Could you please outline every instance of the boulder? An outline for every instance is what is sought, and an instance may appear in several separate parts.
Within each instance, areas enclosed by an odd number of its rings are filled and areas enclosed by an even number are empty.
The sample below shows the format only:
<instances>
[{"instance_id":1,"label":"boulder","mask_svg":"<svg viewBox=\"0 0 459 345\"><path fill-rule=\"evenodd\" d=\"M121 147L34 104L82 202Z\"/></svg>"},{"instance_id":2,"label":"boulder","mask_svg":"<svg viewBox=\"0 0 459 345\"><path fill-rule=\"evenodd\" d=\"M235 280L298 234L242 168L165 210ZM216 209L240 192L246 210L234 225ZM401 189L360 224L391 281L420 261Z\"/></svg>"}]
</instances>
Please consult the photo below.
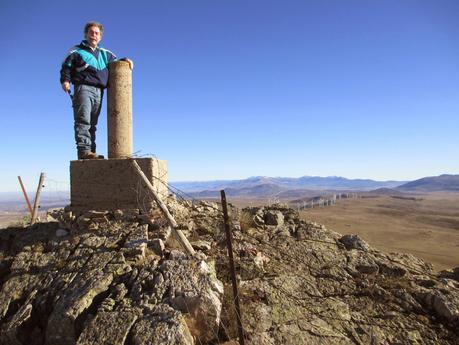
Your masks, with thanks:
<instances>
[{"instance_id":1,"label":"boulder","mask_svg":"<svg viewBox=\"0 0 459 345\"><path fill-rule=\"evenodd\" d=\"M115 311L113 312L99 312L88 324L80 335L76 344L79 345L100 345L104 344L109 345L124 345L131 328L138 317L133 311Z\"/></svg>"},{"instance_id":2,"label":"boulder","mask_svg":"<svg viewBox=\"0 0 459 345\"><path fill-rule=\"evenodd\" d=\"M273 210L269 210L264 213L264 223L267 225L276 226L281 227L284 223L284 217L281 211Z\"/></svg>"},{"instance_id":3,"label":"boulder","mask_svg":"<svg viewBox=\"0 0 459 345\"><path fill-rule=\"evenodd\" d=\"M160 265L160 269L163 274L165 284L169 284L167 290L170 290L169 302L173 307L184 313L186 322L191 333L198 341L198 343L207 343L215 339L219 328L222 305L221 299L223 295L223 285L215 276L215 274L206 263L202 261L198 264L188 260L188 262L182 261L165 261Z\"/></svg>"},{"instance_id":4,"label":"boulder","mask_svg":"<svg viewBox=\"0 0 459 345\"><path fill-rule=\"evenodd\" d=\"M211 249L211 242L202 240L197 240L199 241L194 241L190 243L195 250L208 251Z\"/></svg>"},{"instance_id":5,"label":"boulder","mask_svg":"<svg viewBox=\"0 0 459 345\"><path fill-rule=\"evenodd\" d=\"M144 224L137 227L133 229L127 237L125 243L123 252L128 256L136 258L145 258L145 251L147 247L148 241L148 225Z\"/></svg>"},{"instance_id":6,"label":"boulder","mask_svg":"<svg viewBox=\"0 0 459 345\"><path fill-rule=\"evenodd\" d=\"M64 237L68 235L69 233L70 232L64 229L59 228L58 230L57 228L55 235L56 233L56 237Z\"/></svg>"},{"instance_id":7,"label":"boulder","mask_svg":"<svg viewBox=\"0 0 459 345\"><path fill-rule=\"evenodd\" d=\"M164 251L165 247L163 240L159 239L160 238L155 238L150 241L150 244L151 248L156 255L161 256L162 256Z\"/></svg>"},{"instance_id":8,"label":"boulder","mask_svg":"<svg viewBox=\"0 0 459 345\"><path fill-rule=\"evenodd\" d=\"M432 291L428 291L417 293L417 299L426 307L433 312L433 314L445 319L449 322L459 322L459 296L445 296L443 292L436 290Z\"/></svg>"},{"instance_id":9,"label":"boulder","mask_svg":"<svg viewBox=\"0 0 459 345\"><path fill-rule=\"evenodd\" d=\"M362 239L357 235L351 234L347 235L343 235L339 240L345 246L347 250L351 250L354 249L364 251L366 252L370 250L370 246Z\"/></svg>"},{"instance_id":10,"label":"boulder","mask_svg":"<svg viewBox=\"0 0 459 345\"><path fill-rule=\"evenodd\" d=\"M186 323L181 313L175 310L169 306L164 304L160 304L154 308L152 313L144 316L136 322L131 332L132 344L137 345L155 344L174 345L194 345L195 343Z\"/></svg>"}]
</instances>

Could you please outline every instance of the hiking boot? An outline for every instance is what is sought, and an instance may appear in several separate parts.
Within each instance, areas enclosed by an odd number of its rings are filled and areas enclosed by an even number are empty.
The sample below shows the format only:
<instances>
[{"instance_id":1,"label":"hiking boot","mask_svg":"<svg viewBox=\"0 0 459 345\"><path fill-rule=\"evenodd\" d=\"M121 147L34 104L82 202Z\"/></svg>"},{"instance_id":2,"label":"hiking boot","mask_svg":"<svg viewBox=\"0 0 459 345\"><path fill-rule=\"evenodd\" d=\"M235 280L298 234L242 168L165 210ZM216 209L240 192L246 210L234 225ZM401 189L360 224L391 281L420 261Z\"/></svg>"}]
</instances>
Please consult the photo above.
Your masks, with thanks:
<instances>
[{"instance_id":1,"label":"hiking boot","mask_svg":"<svg viewBox=\"0 0 459 345\"><path fill-rule=\"evenodd\" d=\"M91 159L103 159L103 156L99 155L96 153L86 151L84 152L78 152L78 159L82 160Z\"/></svg>"},{"instance_id":2,"label":"hiking boot","mask_svg":"<svg viewBox=\"0 0 459 345\"><path fill-rule=\"evenodd\" d=\"M97 159L104 159L104 156L102 155L97 154L95 151L96 150L91 150L91 152L97 155Z\"/></svg>"}]
</instances>

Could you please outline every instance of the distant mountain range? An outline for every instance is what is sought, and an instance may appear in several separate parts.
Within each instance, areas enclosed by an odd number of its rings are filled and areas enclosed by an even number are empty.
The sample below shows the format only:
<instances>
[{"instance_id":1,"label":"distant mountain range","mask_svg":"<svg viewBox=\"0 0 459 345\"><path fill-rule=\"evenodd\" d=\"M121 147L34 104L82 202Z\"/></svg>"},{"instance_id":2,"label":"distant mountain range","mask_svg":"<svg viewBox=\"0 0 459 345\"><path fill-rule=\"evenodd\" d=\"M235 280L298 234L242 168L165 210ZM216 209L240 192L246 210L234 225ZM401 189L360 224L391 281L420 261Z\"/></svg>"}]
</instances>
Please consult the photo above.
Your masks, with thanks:
<instances>
[{"instance_id":1,"label":"distant mountain range","mask_svg":"<svg viewBox=\"0 0 459 345\"><path fill-rule=\"evenodd\" d=\"M230 180L187 182L173 182L170 184L196 198L214 197L218 197L220 189L225 189L227 195L234 197L242 197L265 198L269 197L286 198L290 198L311 197L315 195L342 191L353 192L359 191L364 192L373 191L377 194L395 194L414 192L437 192L442 191L459 192L459 175L439 175L441 176L429 177L409 182L405 181L377 181L369 179L349 179L342 177L333 176L329 177L307 176L296 178L258 176L240 180Z\"/></svg>"},{"instance_id":2,"label":"distant mountain range","mask_svg":"<svg viewBox=\"0 0 459 345\"><path fill-rule=\"evenodd\" d=\"M445 174L439 176L427 177L412 181L397 187L397 189L401 191L412 192L437 192L444 191L455 192L459 192L459 175L449 175Z\"/></svg>"},{"instance_id":3,"label":"distant mountain range","mask_svg":"<svg viewBox=\"0 0 459 345\"><path fill-rule=\"evenodd\" d=\"M379 188L395 188L407 182L408 181L376 181L368 179L349 179L342 177L333 176L327 177L309 176L305 176L297 178L281 177L273 177L258 176L240 180L223 180L209 181L187 182L170 182L176 187L185 191L192 192L207 190L217 190L229 188L241 189L246 188L252 188L261 185L274 185L279 187L284 190L294 189L327 190L327 189L344 190L369 190Z\"/></svg>"},{"instance_id":4,"label":"distant mountain range","mask_svg":"<svg viewBox=\"0 0 459 345\"><path fill-rule=\"evenodd\" d=\"M333 191L367 191L382 188L395 188L405 183L407 181L376 181L368 179L348 179L341 177L333 176L329 177L305 176L298 178L257 176L241 180L230 180L187 182L171 182L171 185L195 197L214 197L218 196L221 189L225 189L227 195L235 197L258 197L262 198L269 197L289 198L311 196L316 195L320 192Z\"/></svg>"},{"instance_id":5,"label":"distant mountain range","mask_svg":"<svg viewBox=\"0 0 459 345\"><path fill-rule=\"evenodd\" d=\"M369 179L350 179L334 176L329 177L305 176L298 178L258 176L240 180L227 180L184 182L170 182L172 189L176 188L194 198L207 198L220 197L219 191L224 188L227 196L243 198L277 198L281 199L310 198L320 195L344 192L369 192L380 195L401 195L405 193L445 192L459 192L459 175L439 175L441 176L427 177L410 182L404 181L377 181ZM25 203L21 192L2 192L0 196L0 211L25 209ZM42 208L49 207L63 206L69 204L69 192L42 193Z\"/></svg>"}]
</instances>

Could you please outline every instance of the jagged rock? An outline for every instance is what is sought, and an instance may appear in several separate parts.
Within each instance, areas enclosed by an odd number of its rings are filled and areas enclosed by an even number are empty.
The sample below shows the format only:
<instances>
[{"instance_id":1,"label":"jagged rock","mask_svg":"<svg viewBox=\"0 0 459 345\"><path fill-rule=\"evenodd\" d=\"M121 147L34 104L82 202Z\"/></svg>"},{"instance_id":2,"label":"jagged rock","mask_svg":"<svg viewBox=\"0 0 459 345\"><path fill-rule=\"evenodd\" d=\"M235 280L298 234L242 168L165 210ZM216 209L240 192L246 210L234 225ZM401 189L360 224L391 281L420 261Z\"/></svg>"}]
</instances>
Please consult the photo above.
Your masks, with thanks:
<instances>
[{"instance_id":1,"label":"jagged rock","mask_svg":"<svg viewBox=\"0 0 459 345\"><path fill-rule=\"evenodd\" d=\"M369 264L361 263L356 266L356 270L361 273L366 274L373 274L378 273L379 269L379 266L373 264Z\"/></svg>"},{"instance_id":2,"label":"jagged rock","mask_svg":"<svg viewBox=\"0 0 459 345\"><path fill-rule=\"evenodd\" d=\"M363 240L357 235L351 234L350 235L346 235L342 236L339 240L342 244L343 243L347 250L358 249L356 250L368 251L370 250L370 246Z\"/></svg>"},{"instance_id":3,"label":"jagged rock","mask_svg":"<svg viewBox=\"0 0 459 345\"><path fill-rule=\"evenodd\" d=\"M172 230L170 226L163 226L158 228L158 231L156 231L156 236L164 241L169 241L167 240L171 237L172 231Z\"/></svg>"},{"instance_id":4,"label":"jagged rock","mask_svg":"<svg viewBox=\"0 0 459 345\"><path fill-rule=\"evenodd\" d=\"M57 237L64 237L68 235L70 233L67 230L63 229L59 228L61 229L56 230L56 233L55 233Z\"/></svg>"},{"instance_id":5,"label":"jagged rock","mask_svg":"<svg viewBox=\"0 0 459 345\"><path fill-rule=\"evenodd\" d=\"M124 215L123 211L119 209L113 211L113 215L115 220L119 221L123 219L123 215Z\"/></svg>"},{"instance_id":6,"label":"jagged rock","mask_svg":"<svg viewBox=\"0 0 459 345\"><path fill-rule=\"evenodd\" d=\"M147 247L148 241L148 225L142 225L137 227L132 231L131 231L126 240L124 247L124 252L129 256L140 258L145 258L145 251Z\"/></svg>"},{"instance_id":7,"label":"jagged rock","mask_svg":"<svg viewBox=\"0 0 459 345\"><path fill-rule=\"evenodd\" d=\"M179 203L176 199L172 198L168 198L166 202L167 202L167 206L170 212L173 216L176 221L180 224L186 223L189 219L190 213L190 208L188 205Z\"/></svg>"},{"instance_id":8,"label":"jagged rock","mask_svg":"<svg viewBox=\"0 0 459 345\"><path fill-rule=\"evenodd\" d=\"M18 302L26 296L28 291L38 284L40 280L40 276L26 273L23 273L19 275L13 276L9 279L3 284L2 289L0 293L0 320L4 318L13 305ZM21 272L18 270L13 270L12 275L14 271Z\"/></svg>"},{"instance_id":9,"label":"jagged rock","mask_svg":"<svg viewBox=\"0 0 459 345\"><path fill-rule=\"evenodd\" d=\"M83 246L94 249L100 248L101 246L105 244L106 239L105 238L90 234L85 234L80 237L80 242L81 246Z\"/></svg>"},{"instance_id":10,"label":"jagged rock","mask_svg":"<svg viewBox=\"0 0 459 345\"><path fill-rule=\"evenodd\" d=\"M214 274L206 263L202 261L198 264L190 261L186 262L172 261L169 260L162 263L159 268L163 274L165 282L170 284L170 293L169 300L172 306L185 313L185 319L192 334L198 339L198 343L207 343L215 338L218 330L222 305L221 300L223 293L223 285L217 279ZM192 281L196 279L197 284Z\"/></svg>"},{"instance_id":11,"label":"jagged rock","mask_svg":"<svg viewBox=\"0 0 459 345\"><path fill-rule=\"evenodd\" d=\"M168 203L177 203L175 213L182 227L188 227L192 242L203 241L211 244L204 261L175 249L163 237L163 230L170 230L167 221L156 209L146 212L153 220L147 223L137 211L125 218L125 210L103 214L83 214L69 210L52 213L71 230L66 236L55 236L60 226L57 222L37 224L29 228L0 230L0 345L119 344L221 344L224 339L237 339L231 282L221 212L215 204L183 202L171 199ZM459 333L459 284L455 279L457 269L436 274L431 265L411 255L395 253L386 254L370 248L356 239L342 243L343 236L315 223L299 219L297 212L282 205L247 208L240 212L230 205L233 222L233 243L246 343L255 345L294 344L456 344ZM160 247L155 256L149 249L154 249L155 243ZM139 253L142 260L133 260Z\"/></svg>"},{"instance_id":12,"label":"jagged rock","mask_svg":"<svg viewBox=\"0 0 459 345\"><path fill-rule=\"evenodd\" d=\"M200 240L199 241L195 241L190 243L195 250L207 251L211 250L211 242Z\"/></svg>"},{"instance_id":13,"label":"jagged rock","mask_svg":"<svg viewBox=\"0 0 459 345\"><path fill-rule=\"evenodd\" d=\"M282 213L283 212L270 210L264 213L264 223L267 225L278 226L282 226L284 223L284 217Z\"/></svg>"},{"instance_id":14,"label":"jagged rock","mask_svg":"<svg viewBox=\"0 0 459 345\"><path fill-rule=\"evenodd\" d=\"M123 220L129 221L136 220L140 213L140 210L138 209L124 209L123 212Z\"/></svg>"},{"instance_id":15,"label":"jagged rock","mask_svg":"<svg viewBox=\"0 0 459 345\"><path fill-rule=\"evenodd\" d=\"M164 242L161 239L157 238L156 239L152 239L150 242L150 245L155 254L159 255L157 256L162 256L165 248Z\"/></svg>"},{"instance_id":16,"label":"jagged rock","mask_svg":"<svg viewBox=\"0 0 459 345\"><path fill-rule=\"evenodd\" d=\"M95 297L108 290L114 276L112 272L104 272L104 267L113 257L115 253L103 252L98 255L93 255L90 260L85 264L88 270L78 274L60 296L48 321L46 338L48 343L55 345L65 345L74 342L76 338L75 329L75 323L77 319L85 310L91 306Z\"/></svg>"},{"instance_id":17,"label":"jagged rock","mask_svg":"<svg viewBox=\"0 0 459 345\"><path fill-rule=\"evenodd\" d=\"M253 218L253 223L255 226L256 227L261 227L265 225L263 216L260 214L256 214Z\"/></svg>"},{"instance_id":18,"label":"jagged rock","mask_svg":"<svg viewBox=\"0 0 459 345\"><path fill-rule=\"evenodd\" d=\"M426 292L421 292L417 294L418 300L426 307L439 317L444 318L450 322L457 322L459 326L459 296L446 296L440 291L428 291Z\"/></svg>"},{"instance_id":19,"label":"jagged rock","mask_svg":"<svg viewBox=\"0 0 459 345\"><path fill-rule=\"evenodd\" d=\"M195 215L193 218L193 228L198 234L203 235L212 235L218 231L221 227L222 222L217 222L215 218L211 218L206 216L199 215Z\"/></svg>"},{"instance_id":20,"label":"jagged rock","mask_svg":"<svg viewBox=\"0 0 459 345\"><path fill-rule=\"evenodd\" d=\"M137 217L137 221L138 219L141 223L142 224L146 224L152 226L155 224L154 218L151 215L147 214L142 214Z\"/></svg>"},{"instance_id":21,"label":"jagged rock","mask_svg":"<svg viewBox=\"0 0 459 345\"><path fill-rule=\"evenodd\" d=\"M140 209L126 209L120 210L122 209L118 209L114 211L113 212L113 216L115 220L120 221L132 221L136 220L140 213Z\"/></svg>"},{"instance_id":22,"label":"jagged rock","mask_svg":"<svg viewBox=\"0 0 459 345\"><path fill-rule=\"evenodd\" d=\"M384 274L388 276L402 277L406 275L407 274L407 270L405 268L395 265L382 262L378 262L378 267L381 274Z\"/></svg>"},{"instance_id":23,"label":"jagged rock","mask_svg":"<svg viewBox=\"0 0 459 345\"><path fill-rule=\"evenodd\" d=\"M191 334L181 314L170 307L161 303L155 309L152 314L144 316L136 322L132 330L132 341L134 345L154 344L175 345L194 345L195 343Z\"/></svg>"},{"instance_id":24,"label":"jagged rock","mask_svg":"<svg viewBox=\"0 0 459 345\"><path fill-rule=\"evenodd\" d=\"M109 213L108 211L101 211L89 210L82 215L82 217L91 219L93 223L94 222L101 223L106 223L108 222L108 218L107 217Z\"/></svg>"},{"instance_id":25,"label":"jagged rock","mask_svg":"<svg viewBox=\"0 0 459 345\"><path fill-rule=\"evenodd\" d=\"M1 332L3 335L2 339L0 340L0 344L23 345L20 338L21 333L21 329L29 322L32 316L32 311L33 307L31 302L35 297L38 291L34 289L25 302L14 315L10 321L3 326Z\"/></svg>"},{"instance_id":26,"label":"jagged rock","mask_svg":"<svg viewBox=\"0 0 459 345\"><path fill-rule=\"evenodd\" d=\"M459 267L454 268L449 270L444 270L440 272L439 276L444 278L451 279L455 280L455 281L459 282Z\"/></svg>"},{"instance_id":27,"label":"jagged rock","mask_svg":"<svg viewBox=\"0 0 459 345\"><path fill-rule=\"evenodd\" d=\"M104 344L109 345L124 345L126 341L129 331L138 317L134 312L128 311L117 311L113 312L99 312L91 321L78 338L77 345L100 345Z\"/></svg>"},{"instance_id":28,"label":"jagged rock","mask_svg":"<svg viewBox=\"0 0 459 345\"><path fill-rule=\"evenodd\" d=\"M46 213L46 221L48 222L52 222L59 221L59 218L62 217L62 213L64 212L62 208L51 208L53 209L48 209Z\"/></svg>"},{"instance_id":29,"label":"jagged rock","mask_svg":"<svg viewBox=\"0 0 459 345\"><path fill-rule=\"evenodd\" d=\"M186 254L181 251L177 250L171 250L169 254L169 260L187 260L188 258Z\"/></svg>"},{"instance_id":30,"label":"jagged rock","mask_svg":"<svg viewBox=\"0 0 459 345\"><path fill-rule=\"evenodd\" d=\"M361 251L349 251L346 255L348 262L348 267L347 271L350 272L353 276L357 276L356 275L355 271L365 275L372 275L377 273L380 271L380 267L377 262L377 261L370 257L366 255Z\"/></svg>"},{"instance_id":31,"label":"jagged rock","mask_svg":"<svg viewBox=\"0 0 459 345\"><path fill-rule=\"evenodd\" d=\"M78 217L76 224L80 230L85 229L86 229L90 226L89 225L93 223L91 219L92 218L88 218L83 215L79 216L81 217Z\"/></svg>"},{"instance_id":32,"label":"jagged rock","mask_svg":"<svg viewBox=\"0 0 459 345\"><path fill-rule=\"evenodd\" d=\"M259 269L264 270L264 265L268 263L269 263L270 259L262 253L261 252L257 252L257 253L253 260L255 264Z\"/></svg>"}]
</instances>

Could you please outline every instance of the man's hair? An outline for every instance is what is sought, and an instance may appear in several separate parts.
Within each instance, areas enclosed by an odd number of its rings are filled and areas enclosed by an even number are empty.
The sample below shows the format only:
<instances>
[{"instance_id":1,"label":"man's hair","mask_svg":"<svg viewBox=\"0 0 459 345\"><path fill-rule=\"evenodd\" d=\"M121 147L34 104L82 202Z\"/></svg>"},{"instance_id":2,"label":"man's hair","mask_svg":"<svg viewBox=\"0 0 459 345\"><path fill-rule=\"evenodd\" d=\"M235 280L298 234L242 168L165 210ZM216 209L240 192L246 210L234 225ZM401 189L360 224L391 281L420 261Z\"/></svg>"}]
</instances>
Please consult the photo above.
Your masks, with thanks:
<instances>
[{"instance_id":1,"label":"man's hair","mask_svg":"<svg viewBox=\"0 0 459 345\"><path fill-rule=\"evenodd\" d=\"M91 21L87 23L86 22L84 29L84 34L86 35L91 27L95 26L99 28L102 35L103 33L103 25L100 23L95 21Z\"/></svg>"}]
</instances>

